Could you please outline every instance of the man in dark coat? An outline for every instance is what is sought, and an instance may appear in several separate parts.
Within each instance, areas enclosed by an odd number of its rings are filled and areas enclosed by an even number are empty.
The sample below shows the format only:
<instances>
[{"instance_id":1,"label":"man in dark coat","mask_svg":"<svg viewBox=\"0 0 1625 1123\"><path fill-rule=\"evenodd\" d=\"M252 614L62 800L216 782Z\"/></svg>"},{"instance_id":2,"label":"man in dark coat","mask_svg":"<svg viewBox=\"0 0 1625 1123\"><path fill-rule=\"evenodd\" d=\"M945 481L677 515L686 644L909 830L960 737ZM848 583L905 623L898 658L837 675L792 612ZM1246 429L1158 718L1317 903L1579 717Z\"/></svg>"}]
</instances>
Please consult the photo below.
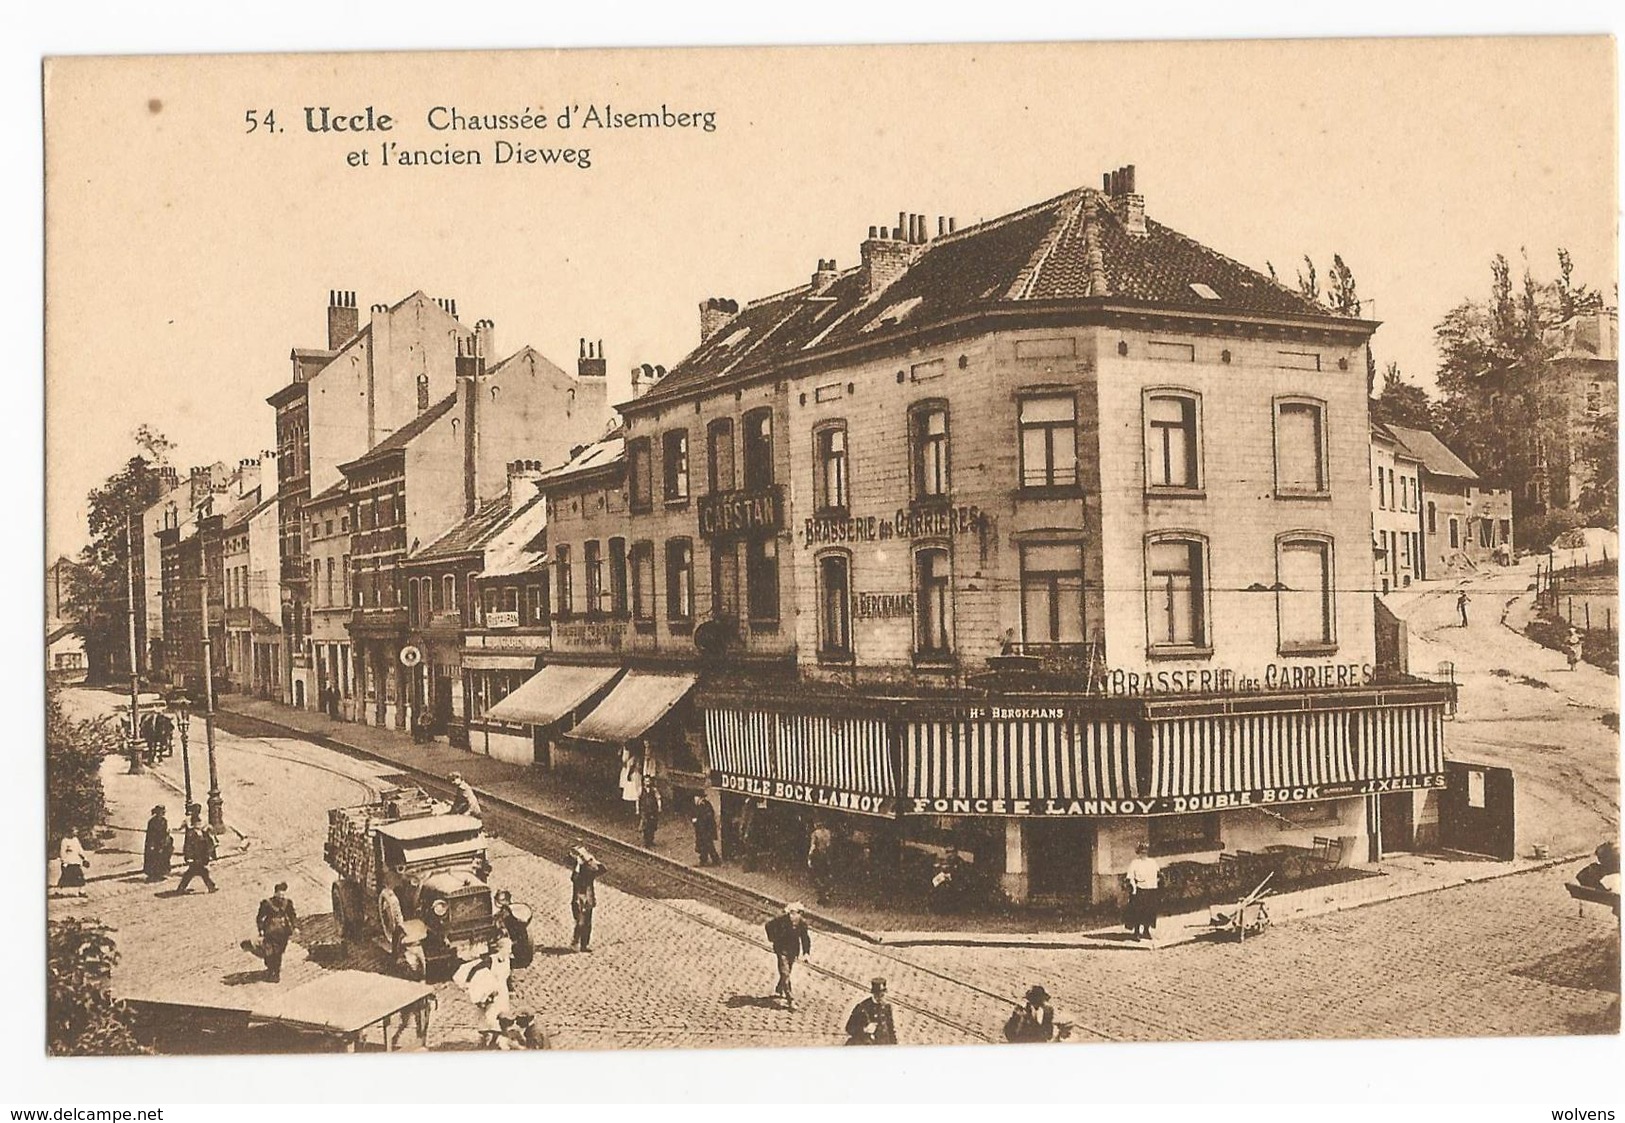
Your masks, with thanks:
<instances>
[{"instance_id":1,"label":"man in dark coat","mask_svg":"<svg viewBox=\"0 0 1625 1123\"><path fill-rule=\"evenodd\" d=\"M861 1001L853 1008L845 1026L848 1037L847 1045L897 1045L893 1007L887 996L887 981L880 976L871 980L871 996Z\"/></svg>"},{"instance_id":2,"label":"man in dark coat","mask_svg":"<svg viewBox=\"0 0 1625 1123\"><path fill-rule=\"evenodd\" d=\"M1054 1011L1045 987L1034 985L1025 995L1025 1004L1015 1009L1005 1025L1004 1034L1007 1040L1014 1043L1050 1042L1054 1033Z\"/></svg>"},{"instance_id":3,"label":"man in dark coat","mask_svg":"<svg viewBox=\"0 0 1625 1123\"><path fill-rule=\"evenodd\" d=\"M151 816L146 827L144 850L143 871L148 881L159 881L168 877L174 848L174 842L168 827L165 808L160 804L152 808Z\"/></svg>"},{"instance_id":4,"label":"man in dark coat","mask_svg":"<svg viewBox=\"0 0 1625 1123\"><path fill-rule=\"evenodd\" d=\"M278 882L274 887L272 896L261 901L256 920L260 940L257 946L248 941L243 942L245 949L263 959L267 967L267 974L269 982L279 982L282 962L288 943L296 930L297 916L293 902L286 895L288 887L287 882Z\"/></svg>"},{"instance_id":5,"label":"man in dark coat","mask_svg":"<svg viewBox=\"0 0 1625 1123\"><path fill-rule=\"evenodd\" d=\"M606 867L601 863L582 845L578 844L572 851L574 862L571 875L572 887L571 909L575 924L571 947L584 953L590 951L593 912L596 905L595 885L597 878L606 872Z\"/></svg>"},{"instance_id":6,"label":"man in dark coat","mask_svg":"<svg viewBox=\"0 0 1625 1123\"><path fill-rule=\"evenodd\" d=\"M695 836L695 845L699 861L698 865L702 867L720 865L720 858L716 850L718 827L715 810L705 797L697 795L694 799L692 818Z\"/></svg>"},{"instance_id":7,"label":"man in dark coat","mask_svg":"<svg viewBox=\"0 0 1625 1123\"><path fill-rule=\"evenodd\" d=\"M803 916L803 907L798 901L786 905L783 911L765 924L765 931L772 945L777 960L778 978L774 994L784 997L787 1010L794 1011L792 975L795 962L803 954L810 955L810 932Z\"/></svg>"},{"instance_id":8,"label":"man in dark coat","mask_svg":"<svg viewBox=\"0 0 1625 1123\"><path fill-rule=\"evenodd\" d=\"M190 818L186 825L182 851L186 867L179 884L177 892L188 893L191 881L195 878L200 878L210 893L218 891L207 868L216 855L216 843L213 835L201 820L201 808L194 803L189 809Z\"/></svg>"},{"instance_id":9,"label":"man in dark coat","mask_svg":"<svg viewBox=\"0 0 1625 1123\"><path fill-rule=\"evenodd\" d=\"M511 963L514 968L525 968L531 965L534 958L534 944L529 932L530 910L524 905L515 906L510 890L497 890L494 898L497 910L496 919L513 945Z\"/></svg>"},{"instance_id":10,"label":"man in dark coat","mask_svg":"<svg viewBox=\"0 0 1625 1123\"><path fill-rule=\"evenodd\" d=\"M644 848L652 849L655 844L661 806L660 796L653 783L645 777L637 802L638 819Z\"/></svg>"}]
</instances>

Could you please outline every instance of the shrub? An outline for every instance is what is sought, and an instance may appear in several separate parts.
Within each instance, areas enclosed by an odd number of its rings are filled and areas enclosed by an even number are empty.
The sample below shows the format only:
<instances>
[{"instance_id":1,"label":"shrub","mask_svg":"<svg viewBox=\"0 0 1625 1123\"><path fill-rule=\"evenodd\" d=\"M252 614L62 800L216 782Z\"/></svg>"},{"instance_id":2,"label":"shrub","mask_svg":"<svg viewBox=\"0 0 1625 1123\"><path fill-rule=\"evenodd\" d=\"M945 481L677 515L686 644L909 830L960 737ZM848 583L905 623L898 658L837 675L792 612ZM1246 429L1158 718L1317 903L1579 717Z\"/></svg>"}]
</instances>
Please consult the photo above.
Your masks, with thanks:
<instances>
[{"instance_id":1,"label":"shrub","mask_svg":"<svg viewBox=\"0 0 1625 1123\"><path fill-rule=\"evenodd\" d=\"M47 854L51 856L63 835L75 832L87 846L94 845L95 831L106 820L107 808L100 772L105 756L122 752L123 735L116 723L106 717L88 721L69 718L62 709L57 691L52 687L46 698L46 720Z\"/></svg>"},{"instance_id":2,"label":"shrub","mask_svg":"<svg viewBox=\"0 0 1625 1123\"><path fill-rule=\"evenodd\" d=\"M53 1055L124 1055L146 1052L133 1033L133 1020L126 1006L112 998L108 983L119 956L111 929L95 920L66 919L49 921L47 939L47 1001L48 1051Z\"/></svg>"},{"instance_id":3,"label":"shrub","mask_svg":"<svg viewBox=\"0 0 1625 1123\"><path fill-rule=\"evenodd\" d=\"M1545 553L1562 534L1584 526L1586 521L1575 511L1564 509L1555 509L1542 514L1525 516L1517 520L1516 543L1520 550L1533 553Z\"/></svg>"}]
</instances>

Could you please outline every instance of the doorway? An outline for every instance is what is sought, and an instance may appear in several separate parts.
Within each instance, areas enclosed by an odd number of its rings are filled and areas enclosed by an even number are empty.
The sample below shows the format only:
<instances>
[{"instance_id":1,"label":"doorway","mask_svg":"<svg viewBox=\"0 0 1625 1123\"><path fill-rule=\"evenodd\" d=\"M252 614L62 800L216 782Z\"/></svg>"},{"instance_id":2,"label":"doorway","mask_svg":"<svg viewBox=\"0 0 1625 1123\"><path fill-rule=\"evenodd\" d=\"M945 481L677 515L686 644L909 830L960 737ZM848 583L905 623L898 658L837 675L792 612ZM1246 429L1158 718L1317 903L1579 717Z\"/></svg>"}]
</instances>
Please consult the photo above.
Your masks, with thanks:
<instances>
[{"instance_id":1,"label":"doorway","mask_svg":"<svg viewBox=\"0 0 1625 1123\"><path fill-rule=\"evenodd\" d=\"M1380 848L1382 853L1408 852L1415 850L1414 795L1410 791L1383 793L1379 798L1379 822Z\"/></svg>"},{"instance_id":2,"label":"doorway","mask_svg":"<svg viewBox=\"0 0 1625 1123\"><path fill-rule=\"evenodd\" d=\"M1082 818L1031 822L1023 824L1027 837L1029 887L1031 895L1037 897L1060 897L1086 901L1090 898L1094 857L1095 831L1092 823Z\"/></svg>"}]
</instances>

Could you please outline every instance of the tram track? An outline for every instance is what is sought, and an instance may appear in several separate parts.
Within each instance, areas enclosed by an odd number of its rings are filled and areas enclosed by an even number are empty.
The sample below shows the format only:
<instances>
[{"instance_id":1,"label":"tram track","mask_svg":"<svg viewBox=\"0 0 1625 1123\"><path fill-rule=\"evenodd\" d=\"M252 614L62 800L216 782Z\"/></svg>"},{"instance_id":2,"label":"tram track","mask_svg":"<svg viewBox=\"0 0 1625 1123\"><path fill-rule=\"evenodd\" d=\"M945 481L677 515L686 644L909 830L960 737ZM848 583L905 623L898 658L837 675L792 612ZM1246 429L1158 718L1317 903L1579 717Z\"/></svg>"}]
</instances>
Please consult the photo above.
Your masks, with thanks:
<instances>
[{"instance_id":1,"label":"tram track","mask_svg":"<svg viewBox=\"0 0 1625 1123\"><path fill-rule=\"evenodd\" d=\"M713 906L737 920L759 924L779 912L780 903L762 894L693 872L680 863L652 855L633 844L556 819L484 791L480 797L494 836L557 865L569 866L571 849L584 838L613 862L602 880L612 887L651 902L761 953L771 954L770 943L681 906L680 899ZM438 798L449 799L455 794L449 782L437 775L316 734L290 729L243 714L222 715L222 725L239 736L264 742L267 736L251 730L265 728L286 739L291 736L347 756L380 763ZM816 918L808 919L827 938L839 940L849 947L996 1004L997 1025L1021 1000L927 966L867 938L858 930ZM964 1024L894 991L890 998L897 1007L982 1042L1000 1041L986 1026ZM867 994L868 980L804 958L802 969ZM1103 1041L1117 1038L1097 1027L1075 1020L1075 1031Z\"/></svg>"}]
</instances>

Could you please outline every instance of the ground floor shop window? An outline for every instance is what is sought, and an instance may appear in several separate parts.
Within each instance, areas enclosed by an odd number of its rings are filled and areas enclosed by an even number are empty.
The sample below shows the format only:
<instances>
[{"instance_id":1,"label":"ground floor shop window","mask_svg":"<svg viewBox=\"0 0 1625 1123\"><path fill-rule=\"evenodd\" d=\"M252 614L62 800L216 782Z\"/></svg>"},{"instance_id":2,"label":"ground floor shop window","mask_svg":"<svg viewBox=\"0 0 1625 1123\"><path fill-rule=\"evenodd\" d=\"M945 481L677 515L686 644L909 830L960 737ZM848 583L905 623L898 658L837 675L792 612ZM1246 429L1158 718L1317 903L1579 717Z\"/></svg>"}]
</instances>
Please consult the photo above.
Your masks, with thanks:
<instances>
[{"instance_id":1,"label":"ground floor shop window","mask_svg":"<svg viewBox=\"0 0 1625 1123\"><path fill-rule=\"evenodd\" d=\"M1153 817L1147 820L1151 853L1155 856L1193 853L1221 849L1220 823L1218 813L1190 814Z\"/></svg>"}]
</instances>

